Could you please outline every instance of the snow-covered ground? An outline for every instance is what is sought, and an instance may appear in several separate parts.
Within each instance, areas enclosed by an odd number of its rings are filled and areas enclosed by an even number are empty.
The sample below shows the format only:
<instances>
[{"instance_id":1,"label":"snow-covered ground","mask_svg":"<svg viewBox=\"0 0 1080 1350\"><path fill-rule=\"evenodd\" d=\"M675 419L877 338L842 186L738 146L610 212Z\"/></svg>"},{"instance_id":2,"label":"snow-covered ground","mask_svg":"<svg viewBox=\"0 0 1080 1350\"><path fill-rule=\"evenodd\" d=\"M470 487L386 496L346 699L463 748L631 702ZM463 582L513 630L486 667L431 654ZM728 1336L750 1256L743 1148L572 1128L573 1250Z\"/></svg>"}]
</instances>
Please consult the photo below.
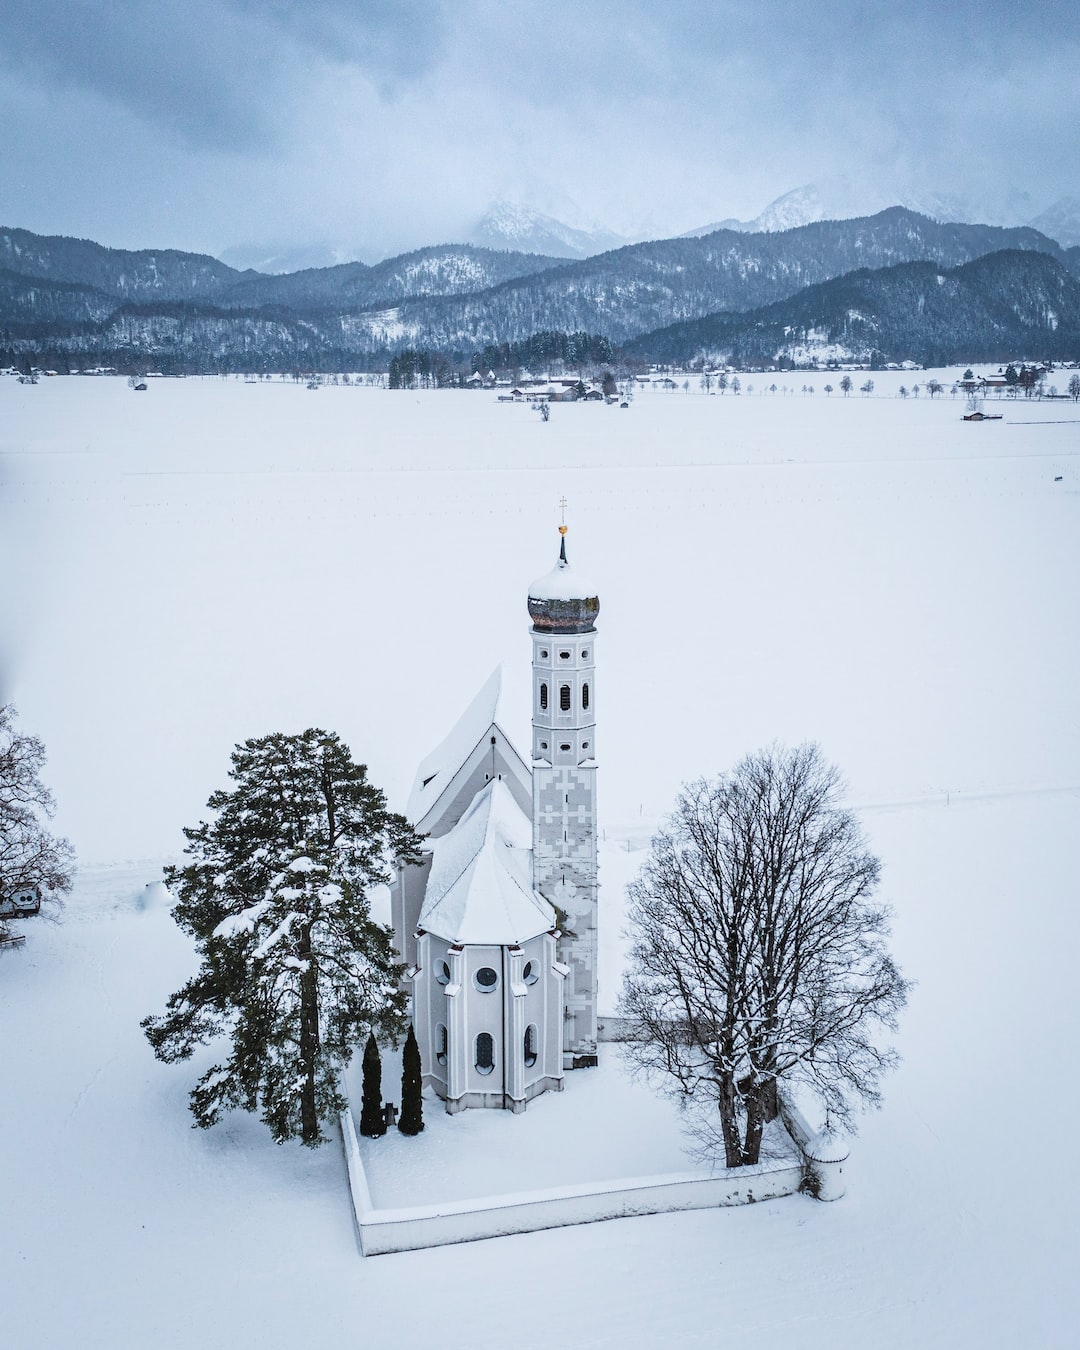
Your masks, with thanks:
<instances>
[{"instance_id":1,"label":"snow-covered ground","mask_svg":"<svg viewBox=\"0 0 1080 1350\"><path fill-rule=\"evenodd\" d=\"M393 1129L380 1139L358 1139L373 1206L380 1209L470 1200L524 1190L537 1190L676 1173L706 1177L723 1168L722 1156L714 1166L693 1155L683 1134L680 1113L673 1102L632 1077L626 1059L615 1045L606 1045L601 1065L593 1072L568 1073L562 1094L548 1093L536 1099L520 1117L501 1111L468 1111L449 1117L437 1097L425 1095L425 1131L412 1139ZM382 1079L383 1099L401 1103L401 1054L383 1053ZM362 1079L359 1055L347 1077L358 1126ZM773 1156L798 1160L798 1153L785 1133L774 1141Z\"/></svg>"},{"instance_id":2,"label":"snow-covered ground","mask_svg":"<svg viewBox=\"0 0 1080 1350\"><path fill-rule=\"evenodd\" d=\"M0 957L1 1280L5 1337L19 1347L312 1345L338 1338L467 1346L483 1324L538 1329L538 1296L568 1345L750 1346L777 1334L796 1347L1073 1345L1071 1287L1079 1253L1075 1168L1061 1145L1077 1107L1074 954L1080 934L1073 858L1080 819L1079 712L1080 416L1072 403L1003 403L1001 423L963 424L963 400L887 397L923 373L875 377L874 397L770 396L711 397L644 393L629 408L555 406L548 421L482 394L401 393L214 380L160 381L136 397L121 380L0 381L0 547L7 584L0 599L0 691L48 746L59 820L86 864L62 925L26 924L27 948ZM720 769L769 739L816 739L844 770L885 868L883 894L896 905L895 952L917 984L898 1042L906 1060L855 1143L847 1198L829 1207L798 1197L741 1210L657 1216L365 1261L357 1257L341 1150L276 1149L258 1122L238 1115L207 1134L189 1129L184 1098L200 1068L156 1064L137 1027L191 971L190 949L157 903L138 900L224 777L230 745L246 736L319 724L339 730L400 808L415 768L500 659L528 717L526 584L552 563L557 499L570 499L570 555L601 589L602 1006L610 1010L619 974L622 885L684 778Z\"/></svg>"}]
</instances>

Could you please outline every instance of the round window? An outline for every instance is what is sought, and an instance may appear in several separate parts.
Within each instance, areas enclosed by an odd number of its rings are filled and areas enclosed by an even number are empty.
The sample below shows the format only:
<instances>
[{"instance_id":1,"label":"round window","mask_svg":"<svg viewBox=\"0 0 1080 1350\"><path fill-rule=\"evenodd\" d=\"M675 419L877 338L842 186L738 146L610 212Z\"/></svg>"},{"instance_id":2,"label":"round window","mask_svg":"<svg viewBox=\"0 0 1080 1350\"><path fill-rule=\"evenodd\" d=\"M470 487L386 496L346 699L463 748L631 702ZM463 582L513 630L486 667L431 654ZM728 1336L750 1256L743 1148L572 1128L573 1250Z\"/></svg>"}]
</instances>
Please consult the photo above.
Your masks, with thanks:
<instances>
[{"instance_id":1,"label":"round window","mask_svg":"<svg viewBox=\"0 0 1080 1350\"><path fill-rule=\"evenodd\" d=\"M494 968L490 967L482 967L476 973L475 978L475 982L478 988L485 991L490 991L495 988L498 982L498 975Z\"/></svg>"},{"instance_id":2,"label":"round window","mask_svg":"<svg viewBox=\"0 0 1080 1350\"><path fill-rule=\"evenodd\" d=\"M435 977L438 983L442 985L446 985L450 982L451 976L450 968L446 961L440 961L435 968Z\"/></svg>"},{"instance_id":3,"label":"round window","mask_svg":"<svg viewBox=\"0 0 1080 1350\"><path fill-rule=\"evenodd\" d=\"M538 980L539 976L537 966L535 962L529 960L524 966L522 973L522 980L528 985L534 985Z\"/></svg>"}]
</instances>

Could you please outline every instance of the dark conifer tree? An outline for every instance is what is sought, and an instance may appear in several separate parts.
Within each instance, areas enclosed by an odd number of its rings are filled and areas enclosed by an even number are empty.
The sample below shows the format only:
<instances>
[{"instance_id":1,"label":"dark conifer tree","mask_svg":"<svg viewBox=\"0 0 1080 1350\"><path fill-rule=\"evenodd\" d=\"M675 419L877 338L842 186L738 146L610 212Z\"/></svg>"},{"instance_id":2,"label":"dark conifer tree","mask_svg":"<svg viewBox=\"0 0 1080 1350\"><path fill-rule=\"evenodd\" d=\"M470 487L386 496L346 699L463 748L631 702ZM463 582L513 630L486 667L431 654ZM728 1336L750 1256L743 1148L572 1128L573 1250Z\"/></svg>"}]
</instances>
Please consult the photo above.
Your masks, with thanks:
<instances>
[{"instance_id":1,"label":"dark conifer tree","mask_svg":"<svg viewBox=\"0 0 1080 1350\"><path fill-rule=\"evenodd\" d=\"M398 1127L402 1134L413 1136L421 1132L424 1127L422 1111L422 1069L420 1053L412 1025L410 1025L403 1052L401 1110Z\"/></svg>"},{"instance_id":2,"label":"dark conifer tree","mask_svg":"<svg viewBox=\"0 0 1080 1350\"><path fill-rule=\"evenodd\" d=\"M178 898L172 917L196 942L202 964L199 972L168 1000L165 1015L144 1019L143 1027L156 1055L166 1063L189 1058L195 1047L224 1034L231 1038L227 1059L206 1071L190 1096L197 1125L211 1127L229 1107L258 1111L278 1142L297 1137L308 1146L323 1142L321 1124L345 1108L339 1077L365 1030L395 1035L403 1028L406 1001L390 930L372 920L368 899L369 888L388 882L394 859L415 857L419 839L405 820L387 810L384 796L336 735L314 728L297 735L277 734L239 744L232 755L233 788L210 796L211 820L188 830L187 865L166 869L166 881Z\"/></svg>"},{"instance_id":3,"label":"dark conifer tree","mask_svg":"<svg viewBox=\"0 0 1080 1350\"><path fill-rule=\"evenodd\" d=\"M381 1056L373 1033L368 1036L363 1058L362 1103L360 1125L360 1133L364 1136L372 1138L380 1137L387 1131L383 1113L381 1083Z\"/></svg>"}]
</instances>

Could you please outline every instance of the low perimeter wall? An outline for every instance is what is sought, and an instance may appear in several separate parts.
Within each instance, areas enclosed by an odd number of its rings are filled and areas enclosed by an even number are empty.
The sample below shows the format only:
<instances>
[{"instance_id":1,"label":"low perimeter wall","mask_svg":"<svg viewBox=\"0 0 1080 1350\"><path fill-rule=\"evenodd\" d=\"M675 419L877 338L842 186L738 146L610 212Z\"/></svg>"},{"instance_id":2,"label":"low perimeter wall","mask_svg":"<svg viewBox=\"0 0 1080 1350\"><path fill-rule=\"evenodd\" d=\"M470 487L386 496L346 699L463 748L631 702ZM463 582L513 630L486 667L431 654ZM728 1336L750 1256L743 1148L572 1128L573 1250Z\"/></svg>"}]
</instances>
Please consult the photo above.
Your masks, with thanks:
<instances>
[{"instance_id":1,"label":"low perimeter wall","mask_svg":"<svg viewBox=\"0 0 1080 1350\"><path fill-rule=\"evenodd\" d=\"M798 1190L804 1171L799 1162L740 1169L737 1178L729 1173L713 1177L678 1173L487 1197L470 1201L394 1209L376 1209L372 1204L351 1110L344 1111L340 1119L360 1246L364 1256L411 1250L623 1217L743 1204L785 1196Z\"/></svg>"}]
</instances>

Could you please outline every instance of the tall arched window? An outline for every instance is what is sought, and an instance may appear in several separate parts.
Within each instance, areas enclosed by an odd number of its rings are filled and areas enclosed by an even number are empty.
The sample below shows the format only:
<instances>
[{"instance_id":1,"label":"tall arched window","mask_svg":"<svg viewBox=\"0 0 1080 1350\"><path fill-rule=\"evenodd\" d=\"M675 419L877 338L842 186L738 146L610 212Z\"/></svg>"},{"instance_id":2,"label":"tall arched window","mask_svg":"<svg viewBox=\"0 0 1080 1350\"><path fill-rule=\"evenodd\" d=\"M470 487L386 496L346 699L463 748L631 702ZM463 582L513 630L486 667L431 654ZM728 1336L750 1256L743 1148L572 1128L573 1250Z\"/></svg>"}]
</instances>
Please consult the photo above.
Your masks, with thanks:
<instances>
[{"instance_id":1,"label":"tall arched window","mask_svg":"<svg viewBox=\"0 0 1080 1350\"><path fill-rule=\"evenodd\" d=\"M446 1026L440 1024L436 1029L436 1046L435 1055L437 1062L441 1065L446 1065L448 1054L448 1032Z\"/></svg>"},{"instance_id":2,"label":"tall arched window","mask_svg":"<svg viewBox=\"0 0 1080 1350\"><path fill-rule=\"evenodd\" d=\"M539 703L542 710L548 709L548 687L546 683L541 683L539 694Z\"/></svg>"},{"instance_id":3,"label":"tall arched window","mask_svg":"<svg viewBox=\"0 0 1080 1350\"><path fill-rule=\"evenodd\" d=\"M475 1068L481 1074L486 1075L492 1073L494 1066L494 1044L492 1036L488 1033L482 1032L477 1036L475 1044Z\"/></svg>"},{"instance_id":4,"label":"tall arched window","mask_svg":"<svg viewBox=\"0 0 1080 1350\"><path fill-rule=\"evenodd\" d=\"M567 712L571 710L571 688L569 684L565 684L560 687L560 707L561 711Z\"/></svg>"},{"instance_id":5,"label":"tall arched window","mask_svg":"<svg viewBox=\"0 0 1080 1350\"><path fill-rule=\"evenodd\" d=\"M589 708L590 700L590 693L588 683L584 683L582 687L582 706L585 710Z\"/></svg>"},{"instance_id":6,"label":"tall arched window","mask_svg":"<svg viewBox=\"0 0 1080 1350\"><path fill-rule=\"evenodd\" d=\"M526 1028L524 1039L524 1063L526 1067L533 1067L537 1059L537 1029L535 1025L531 1025Z\"/></svg>"}]
</instances>

